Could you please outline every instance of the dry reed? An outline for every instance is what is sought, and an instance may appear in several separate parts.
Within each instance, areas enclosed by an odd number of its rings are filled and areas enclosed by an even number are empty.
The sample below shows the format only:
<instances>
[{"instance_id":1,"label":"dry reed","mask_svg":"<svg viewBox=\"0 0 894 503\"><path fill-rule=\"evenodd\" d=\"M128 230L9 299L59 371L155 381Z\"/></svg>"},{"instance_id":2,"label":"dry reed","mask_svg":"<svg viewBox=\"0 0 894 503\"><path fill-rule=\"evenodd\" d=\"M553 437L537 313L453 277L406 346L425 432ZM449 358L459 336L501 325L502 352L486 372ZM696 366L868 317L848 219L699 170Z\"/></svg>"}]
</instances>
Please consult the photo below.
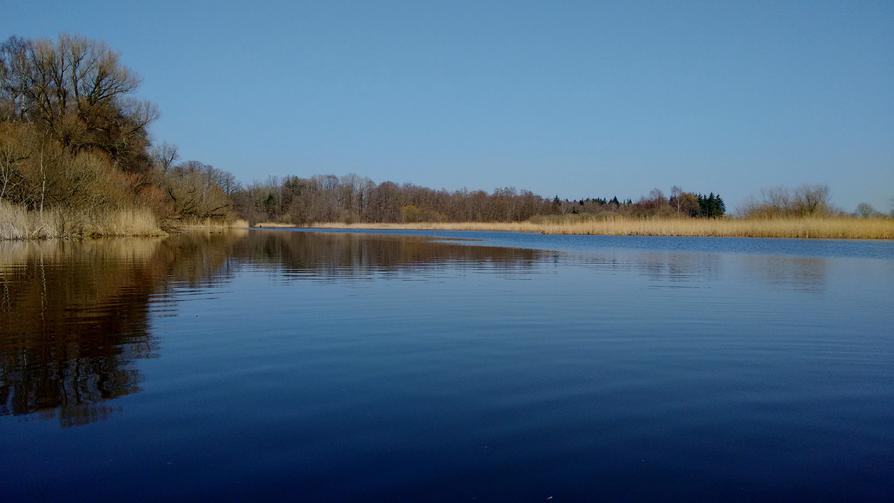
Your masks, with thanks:
<instances>
[{"instance_id":1,"label":"dry reed","mask_svg":"<svg viewBox=\"0 0 894 503\"><path fill-rule=\"evenodd\" d=\"M147 236L159 236L165 234L160 228L154 215L150 210L141 208L131 208L99 212L85 212L50 209L39 212L29 211L19 206L0 201L0 240L102 237Z\"/></svg>"},{"instance_id":2,"label":"dry reed","mask_svg":"<svg viewBox=\"0 0 894 503\"><path fill-rule=\"evenodd\" d=\"M894 218L867 218L831 217L827 218L794 218L760 219L729 218L719 219L679 219L657 218L644 219L618 218L565 221L555 219L509 223L485 223L473 222L392 224L376 223L364 224L316 223L310 227L349 229L406 229L429 230L464 230L530 232L549 234L612 235L641 236L694 236L835 239L894 239Z\"/></svg>"}]
</instances>

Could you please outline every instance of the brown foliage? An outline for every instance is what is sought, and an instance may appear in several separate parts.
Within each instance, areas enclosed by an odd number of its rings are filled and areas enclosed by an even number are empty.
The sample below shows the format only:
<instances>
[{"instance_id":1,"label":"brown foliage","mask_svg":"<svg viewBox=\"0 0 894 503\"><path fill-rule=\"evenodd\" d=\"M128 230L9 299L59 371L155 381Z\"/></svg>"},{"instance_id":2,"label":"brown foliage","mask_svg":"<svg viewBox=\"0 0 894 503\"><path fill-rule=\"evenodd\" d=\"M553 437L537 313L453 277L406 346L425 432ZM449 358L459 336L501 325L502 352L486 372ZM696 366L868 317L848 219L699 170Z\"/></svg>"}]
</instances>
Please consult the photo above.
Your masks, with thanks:
<instances>
[{"instance_id":1,"label":"brown foliage","mask_svg":"<svg viewBox=\"0 0 894 503\"><path fill-rule=\"evenodd\" d=\"M131 96L140 83L135 74L119 63L118 56L103 44L80 37L62 34L54 41L45 39L29 40L11 38L0 47L0 102L1 120L29 122L74 153L96 150L102 151L121 169L129 171L143 171L149 168L147 127L158 115L151 103L137 100Z\"/></svg>"}]
</instances>

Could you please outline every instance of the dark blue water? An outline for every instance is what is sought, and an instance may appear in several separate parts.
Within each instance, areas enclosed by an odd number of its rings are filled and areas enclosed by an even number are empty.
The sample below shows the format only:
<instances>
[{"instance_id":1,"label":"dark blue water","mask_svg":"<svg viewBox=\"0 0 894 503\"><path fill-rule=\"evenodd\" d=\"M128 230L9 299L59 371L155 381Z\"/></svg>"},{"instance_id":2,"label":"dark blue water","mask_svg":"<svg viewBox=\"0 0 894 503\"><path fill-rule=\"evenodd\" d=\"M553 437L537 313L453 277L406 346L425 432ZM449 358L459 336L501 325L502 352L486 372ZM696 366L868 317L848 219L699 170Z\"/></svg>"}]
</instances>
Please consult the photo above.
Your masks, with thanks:
<instances>
[{"instance_id":1,"label":"dark blue water","mask_svg":"<svg viewBox=\"0 0 894 503\"><path fill-rule=\"evenodd\" d=\"M894 242L668 238L571 237L490 233L252 231L245 234L178 236L169 239L47 243L0 243L0 487L3 500L84 500L287 497L304 500L492 500L567 501L607 499L814 500L891 500L894 488Z\"/></svg>"}]
</instances>

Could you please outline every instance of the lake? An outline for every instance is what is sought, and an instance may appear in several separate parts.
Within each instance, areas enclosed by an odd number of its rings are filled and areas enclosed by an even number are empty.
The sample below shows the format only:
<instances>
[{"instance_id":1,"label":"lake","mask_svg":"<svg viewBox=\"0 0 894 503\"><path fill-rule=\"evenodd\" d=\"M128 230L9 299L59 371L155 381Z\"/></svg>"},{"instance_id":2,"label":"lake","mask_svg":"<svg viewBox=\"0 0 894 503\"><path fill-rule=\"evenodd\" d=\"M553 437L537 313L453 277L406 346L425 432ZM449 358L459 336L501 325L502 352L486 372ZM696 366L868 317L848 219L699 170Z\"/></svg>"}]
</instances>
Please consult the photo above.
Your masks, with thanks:
<instances>
[{"instance_id":1,"label":"lake","mask_svg":"<svg viewBox=\"0 0 894 503\"><path fill-rule=\"evenodd\" d=\"M821 500L894 499L894 242L568 236L459 232L373 232L256 230L219 234L193 234L154 239L0 243L0 489L4 500L238 499L278 497L306 500L465 500L558 501L606 499Z\"/></svg>"}]
</instances>

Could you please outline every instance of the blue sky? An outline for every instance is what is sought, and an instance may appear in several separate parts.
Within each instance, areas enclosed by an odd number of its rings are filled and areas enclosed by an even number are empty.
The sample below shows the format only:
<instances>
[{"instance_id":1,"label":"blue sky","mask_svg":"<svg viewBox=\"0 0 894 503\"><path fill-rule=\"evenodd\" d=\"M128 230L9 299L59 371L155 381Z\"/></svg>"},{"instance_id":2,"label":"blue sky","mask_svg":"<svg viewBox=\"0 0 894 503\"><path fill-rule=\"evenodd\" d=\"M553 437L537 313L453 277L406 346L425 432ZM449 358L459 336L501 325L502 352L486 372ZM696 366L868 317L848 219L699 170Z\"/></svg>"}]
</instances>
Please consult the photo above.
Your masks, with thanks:
<instances>
[{"instance_id":1,"label":"blue sky","mask_svg":"<svg viewBox=\"0 0 894 503\"><path fill-rule=\"evenodd\" d=\"M0 36L50 37L64 31L107 41L144 80L139 95L156 103L163 114L152 129L154 139L178 144L184 158L200 160L233 172L243 181L264 180L269 175L356 174L451 189L514 186L550 196L614 195L635 198L655 187L720 192L733 207L765 186L829 183L835 202L849 210L862 200L888 211L894 194L894 1L727 2L488 2L476 1L336 2L121 2L27 2L0 0Z\"/></svg>"}]
</instances>

